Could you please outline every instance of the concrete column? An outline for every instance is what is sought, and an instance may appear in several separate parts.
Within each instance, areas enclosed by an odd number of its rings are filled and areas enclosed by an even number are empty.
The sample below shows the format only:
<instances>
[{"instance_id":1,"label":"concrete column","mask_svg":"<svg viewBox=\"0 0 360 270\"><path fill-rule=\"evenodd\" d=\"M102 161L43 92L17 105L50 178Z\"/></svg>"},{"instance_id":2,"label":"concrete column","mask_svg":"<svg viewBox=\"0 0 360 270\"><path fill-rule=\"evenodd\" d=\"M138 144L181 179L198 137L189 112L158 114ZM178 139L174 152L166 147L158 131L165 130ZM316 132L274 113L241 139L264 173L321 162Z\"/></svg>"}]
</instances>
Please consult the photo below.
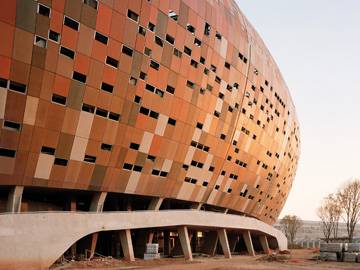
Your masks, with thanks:
<instances>
[{"instance_id":1,"label":"concrete column","mask_svg":"<svg viewBox=\"0 0 360 270\"><path fill-rule=\"evenodd\" d=\"M90 208L90 212L102 212L104 204L107 194L107 192L101 192L94 194L94 195L91 202Z\"/></svg>"},{"instance_id":2,"label":"concrete column","mask_svg":"<svg viewBox=\"0 0 360 270\"><path fill-rule=\"evenodd\" d=\"M189 236L187 227L185 226L183 226L178 228L178 232L182 249L184 255L186 259L191 261L193 259L192 257L192 253L191 249Z\"/></svg>"},{"instance_id":3,"label":"concrete column","mask_svg":"<svg viewBox=\"0 0 360 270\"><path fill-rule=\"evenodd\" d=\"M230 250L232 253L236 251L235 250L237 244L239 240L239 235L235 234L229 234L228 237L229 244Z\"/></svg>"},{"instance_id":4,"label":"concrete column","mask_svg":"<svg viewBox=\"0 0 360 270\"><path fill-rule=\"evenodd\" d=\"M260 235L259 237L260 243L265 254L270 254L270 249L268 243L267 236L265 235Z\"/></svg>"},{"instance_id":5,"label":"concrete column","mask_svg":"<svg viewBox=\"0 0 360 270\"><path fill-rule=\"evenodd\" d=\"M194 202L193 204L192 202L191 209L197 210L200 210L203 205L203 203L198 202Z\"/></svg>"},{"instance_id":6,"label":"concrete column","mask_svg":"<svg viewBox=\"0 0 360 270\"><path fill-rule=\"evenodd\" d=\"M223 213L226 214L227 214L229 209L224 209Z\"/></svg>"},{"instance_id":7,"label":"concrete column","mask_svg":"<svg viewBox=\"0 0 360 270\"><path fill-rule=\"evenodd\" d=\"M202 250L202 252L211 256L215 256L218 239L218 235L217 232L213 231L209 231L211 232L206 232L204 235L204 243L201 250Z\"/></svg>"},{"instance_id":8,"label":"concrete column","mask_svg":"<svg viewBox=\"0 0 360 270\"><path fill-rule=\"evenodd\" d=\"M164 254L166 256L170 256L171 254L170 236L170 231L166 230L163 233L164 237L163 238L163 246L164 244L163 248Z\"/></svg>"},{"instance_id":9,"label":"concrete column","mask_svg":"<svg viewBox=\"0 0 360 270\"><path fill-rule=\"evenodd\" d=\"M231 258L231 252L229 247L229 243L228 241L226 229L220 229L217 231L220 243L224 254L225 258Z\"/></svg>"},{"instance_id":10,"label":"concrete column","mask_svg":"<svg viewBox=\"0 0 360 270\"><path fill-rule=\"evenodd\" d=\"M21 210L21 206L22 196L24 188L23 186L14 186L9 193L8 197L7 206L7 212L15 213L19 213Z\"/></svg>"},{"instance_id":11,"label":"concrete column","mask_svg":"<svg viewBox=\"0 0 360 270\"><path fill-rule=\"evenodd\" d=\"M131 236L131 232L128 228L127 230L121 230L120 233L120 240L122 248L124 254L124 258L129 261L135 261L134 253L133 248Z\"/></svg>"},{"instance_id":12,"label":"concrete column","mask_svg":"<svg viewBox=\"0 0 360 270\"><path fill-rule=\"evenodd\" d=\"M76 212L76 199L75 197L71 197L70 200L69 205L71 213L72 212ZM72 258L75 258L76 257L77 247L76 241L71 247L71 254Z\"/></svg>"},{"instance_id":13,"label":"concrete column","mask_svg":"<svg viewBox=\"0 0 360 270\"><path fill-rule=\"evenodd\" d=\"M148 207L148 210L152 210L157 211L159 210L163 201L163 198L157 197L152 199ZM151 244L153 240L154 234L155 233L150 231L148 234L148 236L147 243Z\"/></svg>"},{"instance_id":14,"label":"concrete column","mask_svg":"<svg viewBox=\"0 0 360 270\"><path fill-rule=\"evenodd\" d=\"M158 211L160 208L163 201L163 198L157 197L158 198L153 198L150 203L148 207L148 210L153 210Z\"/></svg>"},{"instance_id":15,"label":"concrete column","mask_svg":"<svg viewBox=\"0 0 360 270\"><path fill-rule=\"evenodd\" d=\"M95 194L94 193L90 206L90 212L102 212L104 204L107 194L107 192L99 192ZM91 245L90 250L89 259L92 259L94 255L96 247L98 237L98 233L94 233L91 237Z\"/></svg>"},{"instance_id":16,"label":"concrete column","mask_svg":"<svg viewBox=\"0 0 360 270\"><path fill-rule=\"evenodd\" d=\"M247 231L243 233L243 236L246 247L248 252L250 256L255 256L255 253L251 237L250 231Z\"/></svg>"}]
</instances>

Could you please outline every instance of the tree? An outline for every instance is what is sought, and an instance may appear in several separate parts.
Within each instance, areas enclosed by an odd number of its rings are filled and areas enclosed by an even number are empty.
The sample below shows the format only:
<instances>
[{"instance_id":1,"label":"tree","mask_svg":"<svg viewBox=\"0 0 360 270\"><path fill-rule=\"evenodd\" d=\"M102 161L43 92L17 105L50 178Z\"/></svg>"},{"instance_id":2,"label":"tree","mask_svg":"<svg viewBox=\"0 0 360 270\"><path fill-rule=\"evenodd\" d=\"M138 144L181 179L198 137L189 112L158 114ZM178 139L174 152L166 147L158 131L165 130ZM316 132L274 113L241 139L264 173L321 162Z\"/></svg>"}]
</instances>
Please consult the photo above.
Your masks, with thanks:
<instances>
[{"instance_id":1,"label":"tree","mask_svg":"<svg viewBox=\"0 0 360 270\"><path fill-rule=\"evenodd\" d=\"M329 195L323 199L321 206L317 209L317 214L318 216L321 220L321 227L323 231L324 237L326 242L328 242L331 237L332 233L335 239L337 236L338 227L338 223L341 212L339 202L336 196L332 194L331 194Z\"/></svg>"},{"instance_id":2,"label":"tree","mask_svg":"<svg viewBox=\"0 0 360 270\"><path fill-rule=\"evenodd\" d=\"M346 224L349 242L352 242L355 228L360 218L360 179L354 179L347 183L343 188L343 189L338 192L338 197L340 202L340 206L342 211L342 218Z\"/></svg>"},{"instance_id":3,"label":"tree","mask_svg":"<svg viewBox=\"0 0 360 270\"><path fill-rule=\"evenodd\" d=\"M290 243L290 246L293 246L296 235L299 229L302 227L303 223L301 219L295 215L286 215L280 220L280 224L285 235Z\"/></svg>"}]
</instances>

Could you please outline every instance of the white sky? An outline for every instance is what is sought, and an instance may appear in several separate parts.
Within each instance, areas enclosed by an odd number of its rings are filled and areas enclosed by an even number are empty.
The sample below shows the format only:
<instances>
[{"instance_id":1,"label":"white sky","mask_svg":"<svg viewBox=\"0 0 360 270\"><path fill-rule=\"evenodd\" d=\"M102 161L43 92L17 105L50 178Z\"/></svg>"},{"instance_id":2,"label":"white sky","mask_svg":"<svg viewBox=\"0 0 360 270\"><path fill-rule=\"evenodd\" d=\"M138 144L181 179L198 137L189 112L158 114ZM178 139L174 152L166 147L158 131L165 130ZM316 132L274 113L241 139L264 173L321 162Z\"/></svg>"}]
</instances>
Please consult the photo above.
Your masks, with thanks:
<instances>
[{"instance_id":1,"label":"white sky","mask_svg":"<svg viewBox=\"0 0 360 270\"><path fill-rule=\"evenodd\" d=\"M323 197L332 192L336 192L339 187L351 177L360 177L360 1L354 0L302 0L298 1L280 0L267 1L263 0L236 0L240 8L259 33L275 59L290 89L296 108L300 124L300 130L302 143L300 160L294 184L281 215L290 214L295 214L306 220L314 220L318 219L315 212Z\"/></svg>"}]
</instances>

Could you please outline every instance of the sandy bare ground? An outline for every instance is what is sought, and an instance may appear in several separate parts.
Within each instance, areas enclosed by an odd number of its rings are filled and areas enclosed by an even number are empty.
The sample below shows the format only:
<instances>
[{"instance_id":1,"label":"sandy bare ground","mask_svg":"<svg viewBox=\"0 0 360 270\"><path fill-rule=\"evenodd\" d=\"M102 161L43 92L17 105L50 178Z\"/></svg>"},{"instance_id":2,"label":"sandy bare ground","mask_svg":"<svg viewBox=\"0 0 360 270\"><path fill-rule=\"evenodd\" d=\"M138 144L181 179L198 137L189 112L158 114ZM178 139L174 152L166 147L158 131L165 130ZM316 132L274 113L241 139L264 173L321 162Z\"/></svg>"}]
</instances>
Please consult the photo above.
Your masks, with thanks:
<instances>
[{"instance_id":1,"label":"sandy bare ground","mask_svg":"<svg viewBox=\"0 0 360 270\"><path fill-rule=\"evenodd\" d=\"M313 258L319 254L313 250L306 249L304 250L292 250L291 254L286 262L269 261L263 260L263 255L259 255L254 257L242 255L240 256L235 256L230 260L220 256L212 258L195 257L193 262L187 262L183 259L179 258L171 259L164 259L152 261L137 260L137 262L129 263L119 260L96 260L89 262L73 262L60 267L52 268L58 270L63 269L69 270L87 269L108 270L135 269L143 269L182 270L311 270L315 269L324 270L334 269L345 270L360 270L360 263L326 262L319 261Z\"/></svg>"}]
</instances>

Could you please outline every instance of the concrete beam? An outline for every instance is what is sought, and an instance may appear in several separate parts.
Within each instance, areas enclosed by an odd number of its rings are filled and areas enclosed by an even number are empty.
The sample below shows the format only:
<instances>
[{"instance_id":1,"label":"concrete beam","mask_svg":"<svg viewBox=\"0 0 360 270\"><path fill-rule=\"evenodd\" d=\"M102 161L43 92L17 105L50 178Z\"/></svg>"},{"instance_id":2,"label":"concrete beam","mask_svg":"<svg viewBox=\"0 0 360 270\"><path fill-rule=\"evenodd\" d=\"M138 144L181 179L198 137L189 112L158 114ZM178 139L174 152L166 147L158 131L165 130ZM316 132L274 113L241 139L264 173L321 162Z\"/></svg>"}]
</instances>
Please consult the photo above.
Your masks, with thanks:
<instances>
[{"instance_id":1,"label":"concrete beam","mask_svg":"<svg viewBox=\"0 0 360 270\"><path fill-rule=\"evenodd\" d=\"M23 186L14 186L9 193L8 197L7 206L7 212L15 213L19 213L21 210L21 206L22 196L24 188Z\"/></svg>"},{"instance_id":2,"label":"concrete beam","mask_svg":"<svg viewBox=\"0 0 360 270\"><path fill-rule=\"evenodd\" d=\"M243 234L244 241L248 252L250 256L255 256L255 253L251 237L250 231L245 231Z\"/></svg>"},{"instance_id":3,"label":"concrete beam","mask_svg":"<svg viewBox=\"0 0 360 270\"><path fill-rule=\"evenodd\" d=\"M189 237L188 230L186 226L183 226L178 228L178 232L181 245L183 253L185 257L185 259L192 261L193 260Z\"/></svg>"},{"instance_id":4,"label":"concrete beam","mask_svg":"<svg viewBox=\"0 0 360 270\"><path fill-rule=\"evenodd\" d=\"M260 235L259 237L260 243L265 254L269 254L271 253L270 250L267 239L267 236L265 235Z\"/></svg>"},{"instance_id":5,"label":"concrete beam","mask_svg":"<svg viewBox=\"0 0 360 270\"><path fill-rule=\"evenodd\" d=\"M128 230L121 230L120 233L120 240L122 248L124 254L124 258L129 261L135 261L134 253L131 236L131 232L130 229L126 229Z\"/></svg>"},{"instance_id":6,"label":"concrete beam","mask_svg":"<svg viewBox=\"0 0 360 270\"><path fill-rule=\"evenodd\" d=\"M217 231L220 243L221 246L224 254L225 258L231 258L231 251L230 251L228 239L226 229L223 228L218 230Z\"/></svg>"},{"instance_id":7,"label":"concrete beam","mask_svg":"<svg viewBox=\"0 0 360 270\"><path fill-rule=\"evenodd\" d=\"M158 211L160 208L163 201L163 198L157 197L155 198L153 198L150 203L148 207L148 210L153 210Z\"/></svg>"}]
</instances>

